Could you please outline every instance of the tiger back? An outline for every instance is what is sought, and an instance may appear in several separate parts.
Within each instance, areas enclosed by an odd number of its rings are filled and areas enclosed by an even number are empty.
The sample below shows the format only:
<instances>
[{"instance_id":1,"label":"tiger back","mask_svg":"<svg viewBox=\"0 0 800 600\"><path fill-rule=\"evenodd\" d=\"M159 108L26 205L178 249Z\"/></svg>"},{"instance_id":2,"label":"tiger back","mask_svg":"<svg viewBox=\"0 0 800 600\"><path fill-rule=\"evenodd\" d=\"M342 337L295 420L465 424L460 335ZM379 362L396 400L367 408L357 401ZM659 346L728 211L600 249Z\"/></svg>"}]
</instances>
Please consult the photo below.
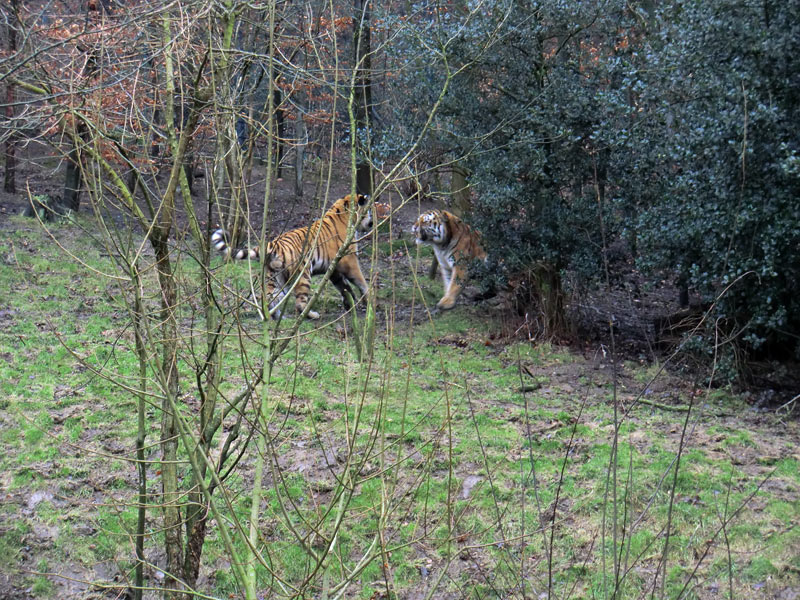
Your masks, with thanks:
<instances>
[{"instance_id":1,"label":"tiger back","mask_svg":"<svg viewBox=\"0 0 800 600\"><path fill-rule=\"evenodd\" d=\"M432 247L437 260L444 284L444 294L437 304L438 308L445 310L453 308L466 280L468 263L473 260L486 260L486 253L483 248L480 234L456 216L445 210L430 210L420 215L412 228L417 245L428 245Z\"/></svg>"},{"instance_id":2,"label":"tiger back","mask_svg":"<svg viewBox=\"0 0 800 600\"><path fill-rule=\"evenodd\" d=\"M291 230L279 235L267 244L264 250L265 276L265 292L270 299L270 312L275 318L281 315L279 305L290 290L294 292L296 309L299 315L306 309L310 293L310 279L313 275L325 273L345 242L353 196L348 195L335 201L323 217L310 225ZM342 296L345 307L351 309L355 295L350 284L354 284L360 291L360 297L366 294L368 287L363 275L356 255L357 243L353 242L337 264L330 280ZM216 250L238 260L260 258L260 248L232 249L226 243L224 230L216 230L211 237L211 241ZM362 213L370 198L359 194L356 198L358 216L355 227L359 231L368 231L372 226L372 217L370 208ZM319 313L310 309L306 315L312 319L319 319Z\"/></svg>"}]
</instances>

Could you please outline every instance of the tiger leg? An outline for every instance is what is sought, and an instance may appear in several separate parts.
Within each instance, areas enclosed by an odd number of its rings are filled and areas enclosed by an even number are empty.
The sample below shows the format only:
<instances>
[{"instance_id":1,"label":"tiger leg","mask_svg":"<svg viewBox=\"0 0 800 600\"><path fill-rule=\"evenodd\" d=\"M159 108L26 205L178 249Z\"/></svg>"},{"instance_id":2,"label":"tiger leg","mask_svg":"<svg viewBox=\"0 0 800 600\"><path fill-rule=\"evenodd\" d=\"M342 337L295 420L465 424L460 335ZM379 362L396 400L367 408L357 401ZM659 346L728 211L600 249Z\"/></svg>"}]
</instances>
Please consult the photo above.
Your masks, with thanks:
<instances>
[{"instance_id":1,"label":"tiger leg","mask_svg":"<svg viewBox=\"0 0 800 600\"><path fill-rule=\"evenodd\" d=\"M342 296L344 306L348 310L352 307L356 298L355 294L346 277L345 277L337 271L334 271L331 276L331 281Z\"/></svg>"},{"instance_id":2,"label":"tiger leg","mask_svg":"<svg viewBox=\"0 0 800 600\"><path fill-rule=\"evenodd\" d=\"M435 256L428 270L428 277L432 280L436 279L437 272L439 269L439 265L438 261Z\"/></svg>"},{"instance_id":3,"label":"tiger leg","mask_svg":"<svg viewBox=\"0 0 800 600\"><path fill-rule=\"evenodd\" d=\"M296 311L300 314L307 306L310 293L310 274L304 271L299 274L294 290ZM313 310L309 310L306 316L310 319L319 319L319 313Z\"/></svg>"},{"instance_id":4,"label":"tiger leg","mask_svg":"<svg viewBox=\"0 0 800 600\"><path fill-rule=\"evenodd\" d=\"M437 302L437 307L443 310L448 310L453 308L461 291L463 282L466 274L463 267L456 265L452 266L448 265L449 269L440 264L443 277L445 292L444 296Z\"/></svg>"},{"instance_id":5,"label":"tiger leg","mask_svg":"<svg viewBox=\"0 0 800 600\"><path fill-rule=\"evenodd\" d=\"M348 281L358 287L361 293L361 297L366 295L368 291L368 286L360 267L357 257L353 254L342 257L337 267L337 271L343 275Z\"/></svg>"},{"instance_id":6,"label":"tiger leg","mask_svg":"<svg viewBox=\"0 0 800 600\"><path fill-rule=\"evenodd\" d=\"M272 275L265 278L265 283L263 293L263 297L269 299L269 310L272 314L272 319L278 319L282 314L281 309L274 308L282 301L286 294L286 290L285 283L286 279L284 273L273 273ZM273 297L276 293L277 286L277 296Z\"/></svg>"}]
</instances>

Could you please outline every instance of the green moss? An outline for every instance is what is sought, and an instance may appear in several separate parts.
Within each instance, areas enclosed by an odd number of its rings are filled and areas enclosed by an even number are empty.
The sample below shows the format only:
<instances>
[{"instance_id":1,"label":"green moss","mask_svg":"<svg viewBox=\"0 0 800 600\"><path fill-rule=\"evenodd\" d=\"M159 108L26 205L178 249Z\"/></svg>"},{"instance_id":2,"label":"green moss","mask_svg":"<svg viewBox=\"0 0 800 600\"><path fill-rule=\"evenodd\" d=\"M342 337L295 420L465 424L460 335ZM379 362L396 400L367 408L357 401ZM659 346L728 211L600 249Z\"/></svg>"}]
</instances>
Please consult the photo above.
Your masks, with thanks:
<instances>
[{"instance_id":1,"label":"green moss","mask_svg":"<svg viewBox=\"0 0 800 600\"><path fill-rule=\"evenodd\" d=\"M51 596L54 590L53 584L47 577L41 576L34 577L34 581L30 591L38 598L47 598Z\"/></svg>"},{"instance_id":2,"label":"green moss","mask_svg":"<svg viewBox=\"0 0 800 600\"><path fill-rule=\"evenodd\" d=\"M775 575L778 571L769 559L765 557L753 557L743 571L743 575L746 580L756 582L762 582L766 581L768 577Z\"/></svg>"},{"instance_id":3,"label":"green moss","mask_svg":"<svg viewBox=\"0 0 800 600\"><path fill-rule=\"evenodd\" d=\"M778 461L775 467L777 475L794 479L796 481L800 482L800 460L793 458L785 458Z\"/></svg>"},{"instance_id":4,"label":"green moss","mask_svg":"<svg viewBox=\"0 0 800 600\"><path fill-rule=\"evenodd\" d=\"M532 582L544 578L540 511L546 514L560 491L552 558L558 595L602 596L598 531L613 522L612 505L604 506L613 432L612 408L605 402L588 402L580 415L575 389L597 380L595 369L564 347L524 342L485 345L490 336L504 326L468 302L429 318L421 309L422 297L431 305L441 296L441 283L423 277L431 251L424 249L416 265L397 259L394 293L383 272L374 362L368 366L356 361L348 321L335 321L341 313L339 294L329 286L318 305L324 319L301 323L301 334L275 364L267 390L257 386L256 399L265 391L272 418L255 426L255 399L241 408L242 432L237 444L254 434L216 500L240 554L248 548L238 536L235 520L248 527L256 438L267 431L276 461L267 463L259 529L271 570L294 585L315 567L304 545L313 527L322 534L312 542L316 553L330 541L340 508L344 511L333 554L324 565L332 581L356 565L385 517L390 570L399 594L416 588L438 574L445 556L472 544L476 579L492 573L486 595L510 589L523 563ZM12 323L19 333L1 338L0 376L6 421L0 421L0 461L14 504L0 512L0 552L16 570L32 523L60 527L59 536L42 554L51 570L67 559L89 566L99 560L116 560L126 569L136 521L134 451L138 363L124 308L124 286L76 268L44 243L41 257L24 257L30 270L23 274L0 264L0 277L16 286L12 308L27 316ZM675 415L642 410L621 423L617 475L618 520L641 517L631 540L631 557L657 558L673 480ZM691 444L684 450L672 514L671 563L690 564L698 540L715 526L732 467ZM787 557L770 554L746 567L748 582L765 575L788 580L776 567L792 560L798 537L774 531L789 525L796 511L793 502L761 494L767 508L756 515L745 508L727 530L734 548L746 551L771 532ZM193 365L203 363L205 318L195 310L197 266L179 261L178 277L187 294L179 309L183 343L179 357L181 417L196 432L200 402ZM224 343L220 408L251 380L264 357L262 324L249 312L239 323L250 337L237 340L235 327ZM147 415L149 471L148 549L162 549L158 439L161 420L157 351L150 355ZM213 573L210 594L222 596L241 592L214 522L204 549L204 565ZM724 446L759 447L764 431L726 428L701 415L710 435L725 433ZM64 509L55 501L41 501L26 522L16 514L27 493L46 487L75 502ZM351 592L367 596L382 589L381 556L368 566ZM245 265L219 264L215 275L246 290L250 276ZM739 506L756 485L735 468L729 505ZM633 567L622 597L638 597L653 582ZM111 380L78 366L69 352L54 342L52 330L60 331L72 349ZM798 482L797 459L777 459L775 478ZM527 366L543 389L521 395L519 363ZM212 458L216 458L239 413L235 410L214 437ZM182 442L179 451L181 488L185 493L194 483ZM640 383L652 375L654 367L627 362L624 374ZM668 575L669 594L677 594L689 573L678 567ZM217 290L230 325L235 304L229 291ZM441 590L477 589L467 573ZM398 319L391 333L385 328L386 309L398 305ZM255 567L261 590L274 585L266 568ZM157 283L148 279L149 308L158 311ZM384 257L405 247L394 239L378 247ZM75 524L88 521L96 531L92 536L75 535ZM96 250L76 242L80 255L92 263ZM464 481L471 475L480 479L464 498ZM463 540L448 540L448 512L456 535ZM407 318L412 298L417 308L413 326ZM291 310L279 332L295 325ZM417 267L421 293L408 273ZM702 565L703 577L721 568ZM39 243L35 232L27 231L30 243ZM98 257L99 269L114 270ZM720 402L737 402L728 393Z\"/></svg>"}]
</instances>

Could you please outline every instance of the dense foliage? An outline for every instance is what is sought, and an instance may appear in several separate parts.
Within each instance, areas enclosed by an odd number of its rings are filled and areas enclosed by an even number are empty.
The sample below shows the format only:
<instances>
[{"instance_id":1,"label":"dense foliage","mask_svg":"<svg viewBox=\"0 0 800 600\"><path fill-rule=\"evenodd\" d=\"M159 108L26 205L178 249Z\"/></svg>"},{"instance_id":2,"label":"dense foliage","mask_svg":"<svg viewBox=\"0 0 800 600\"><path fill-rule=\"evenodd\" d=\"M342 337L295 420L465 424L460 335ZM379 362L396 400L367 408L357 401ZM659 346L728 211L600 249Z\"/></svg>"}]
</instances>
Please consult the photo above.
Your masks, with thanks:
<instances>
[{"instance_id":1,"label":"dense foliage","mask_svg":"<svg viewBox=\"0 0 800 600\"><path fill-rule=\"evenodd\" d=\"M800 204L800 172L797 167L800 84L796 74L800 68L800 5L796 2L694 2L659 13L660 33L655 37L649 62L658 78L641 77L641 87L649 92L648 102L669 124L655 140L666 160L660 170L659 194L643 212L637 225L642 234L641 262L656 267L675 265L708 300L737 278L742 277L721 300L719 314L727 320L731 331L745 327L744 338L754 349L766 342L784 342L800 329L797 279L800 275Z\"/></svg>"},{"instance_id":2,"label":"dense foliage","mask_svg":"<svg viewBox=\"0 0 800 600\"><path fill-rule=\"evenodd\" d=\"M715 0L636 6L623 2L496 3L491 11L447 15L451 37L442 45L448 69L461 70L453 80L434 140L469 168L475 196L473 220L482 230L508 278L543 263L584 283L604 277L604 249L623 239L641 267L695 289L709 305L732 281L738 280L716 305L728 332L743 331L749 348L762 348L765 341L787 342L800 330L797 282L800 274L798 186L798 23L798 2L781 3ZM415 98L424 98L432 78L407 77ZM429 71L437 56L431 52L423 61Z\"/></svg>"}]
</instances>

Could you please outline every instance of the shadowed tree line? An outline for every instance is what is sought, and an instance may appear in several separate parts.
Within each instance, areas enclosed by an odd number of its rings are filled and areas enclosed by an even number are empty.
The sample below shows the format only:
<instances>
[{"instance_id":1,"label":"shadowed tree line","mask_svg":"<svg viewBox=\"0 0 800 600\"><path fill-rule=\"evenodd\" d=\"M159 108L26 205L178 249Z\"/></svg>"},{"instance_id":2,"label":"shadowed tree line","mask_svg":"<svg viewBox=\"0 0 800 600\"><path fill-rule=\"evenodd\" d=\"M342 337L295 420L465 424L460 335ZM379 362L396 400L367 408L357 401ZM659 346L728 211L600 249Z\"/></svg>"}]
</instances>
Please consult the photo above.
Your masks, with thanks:
<instances>
[{"instance_id":1,"label":"shadowed tree line","mask_svg":"<svg viewBox=\"0 0 800 600\"><path fill-rule=\"evenodd\" d=\"M606 281L628 266L618 259L620 248L653 282L665 277L679 288L679 305L688 307L690 290L704 309L716 301L712 320L727 339L723 369L731 377L746 366L746 355L798 358L800 329L797 282L800 271L798 204L798 116L800 91L797 30L800 2L587 2L499 2L491 10L472 16L454 6L444 27L454 34L445 64L424 51L434 45L408 36L392 47L408 61L400 93L413 98L428 98L446 71L458 71L432 132L429 146L467 168L473 192L472 221L483 230L496 263L489 269L519 291L521 310L535 315L544 333L563 331L564 281L571 281L571 292ZM713 355L714 335L711 329L692 342L700 355ZM401 123L413 124L421 115L400 105L397 116ZM483 41L496 34L504 41L485 51ZM391 141L402 146L402 136Z\"/></svg>"},{"instance_id":2,"label":"shadowed tree line","mask_svg":"<svg viewBox=\"0 0 800 600\"><path fill-rule=\"evenodd\" d=\"M392 527L419 508L421 491L436 483L429 463L442 459L447 501L442 509L438 546L449 564L458 557L448 411L419 477L403 482L398 470L407 461L380 423L360 420L374 388L375 298L368 292L361 313L349 311L341 334L356 346L358 374L340 454L331 461L334 482L319 506L309 510L296 500L281 463L282 401L271 385L273 369L305 343L301 320L247 322L245 312L270 313L270 298L256 293L268 274L265 265L250 264L244 285L214 263L208 237L219 222L235 244L264 245L283 228L273 220L275 203L295 203L275 196L275 178L294 169L297 198L310 179L316 190L305 202L312 219L330 206L333 179L350 181L349 190L411 202L436 199L481 229L490 258L482 277L514 293L518 312L531 316L538 337L558 336L570 328L566 310L570 296L590 286L610 285L617 268L614 247L656 281L664 277L714 311L690 348L732 377L741 372L747 352L796 356L800 307L798 95L798 2L524 2L520 1L428 3L315 2L21 2L8 0L2 6L5 190L28 194L16 176L19 147L36 144L51 171L66 174L60 200L31 189L32 213L42 218L89 207L99 248L114 260L113 279L132 334L121 342L137 362L136 382L82 357L85 364L132 396L137 406L135 527L131 594L142 598L147 545L164 547L164 596L191 597L196 591L207 536L214 531L242 596L343 597L369 565L387 565ZM372 526L364 544L342 550L342 531L374 475L383 493L367 510ZM273 553L278 531L302 553L303 570L282 569ZM612 598L625 579L620 546L613 549L614 583L603 585ZM352 213L345 242L311 300L315 301L355 235ZM279 515L273 531L260 521L267 496ZM236 468L247 459L254 477L242 491ZM666 572L667 538L652 588ZM521 566L518 597L529 592ZM150 483L147 467L158 465L157 478ZM426 531L412 541L434 540ZM548 594L556 587L550 567Z\"/></svg>"}]
</instances>

